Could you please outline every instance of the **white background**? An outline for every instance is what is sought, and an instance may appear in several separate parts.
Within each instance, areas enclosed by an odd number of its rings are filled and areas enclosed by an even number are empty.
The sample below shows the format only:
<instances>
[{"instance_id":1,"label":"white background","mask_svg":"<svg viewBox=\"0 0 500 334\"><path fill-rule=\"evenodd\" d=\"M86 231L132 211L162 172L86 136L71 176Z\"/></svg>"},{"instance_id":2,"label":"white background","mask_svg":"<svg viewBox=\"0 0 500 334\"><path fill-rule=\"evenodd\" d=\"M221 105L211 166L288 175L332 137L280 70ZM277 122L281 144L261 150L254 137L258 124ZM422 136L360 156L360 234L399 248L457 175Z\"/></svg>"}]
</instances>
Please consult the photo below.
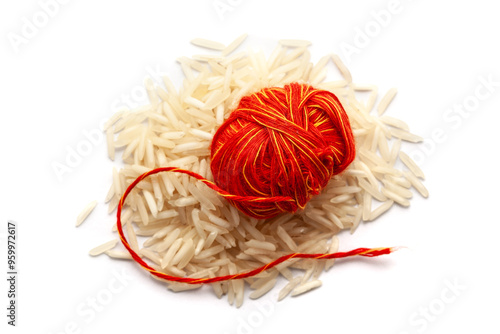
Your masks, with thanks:
<instances>
[{"instance_id":1,"label":"white background","mask_svg":"<svg viewBox=\"0 0 500 334\"><path fill-rule=\"evenodd\" d=\"M500 98L500 47L498 41L500 21L493 1L401 1L382 27L373 14L392 8L389 1L252 1L248 0L164 1L70 1L59 6L45 24L15 48L12 35L22 36L25 18L32 23L42 10L38 1L1 2L0 9L1 35L0 90L1 182L0 195L1 269L6 272L6 226L8 218L19 222L18 328L6 326L6 279L0 284L1 326L11 333L162 333L397 333L499 333L499 302L498 244L499 229L498 207L498 133ZM308 294L276 303L273 291L258 301L246 300L240 309L229 306L225 298L218 300L209 288L177 294L167 290L131 262L88 257L88 249L113 238L110 228L114 220L103 201L111 180L112 162L108 160L104 142L92 146L91 152L59 180L52 166L55 162L64 164L69 152L86 140L84 132L91 132L135 91L151 69L181 81L175 58L205 52L188 42L197 36L228 43L246 31L250 35L242 48L264 49L268 55L280 38L299 38L313 41L311 51L314 62L329 52L337 52L348 64L355 82L378 84L381 93L394 86L399 91L387 114L407 121L414 132L428 139L426 147L405 145L406 152L419 155L431 196L425 200L416 194L409 209L395 208L375 222L361 225L355 234L340 234L341 249L401 245L409 248L381 258L344 260L322 276L323 286ZM105 293L117 272L128 277L102 309L90 312L89 300ZM100 200L97 208L83 225L75 229L75 216L92 199ZM446 110L469 103L471 111L461 115ZM438 128L444 138L438 143L429 139ZM481 78L494 81L490 95ZM347 44L357 48L355 54L342 53ZM359 32L370 28L370 36L363 40ZM132 100L142 105L145 100Z\"/></svg>"}]
</instances>

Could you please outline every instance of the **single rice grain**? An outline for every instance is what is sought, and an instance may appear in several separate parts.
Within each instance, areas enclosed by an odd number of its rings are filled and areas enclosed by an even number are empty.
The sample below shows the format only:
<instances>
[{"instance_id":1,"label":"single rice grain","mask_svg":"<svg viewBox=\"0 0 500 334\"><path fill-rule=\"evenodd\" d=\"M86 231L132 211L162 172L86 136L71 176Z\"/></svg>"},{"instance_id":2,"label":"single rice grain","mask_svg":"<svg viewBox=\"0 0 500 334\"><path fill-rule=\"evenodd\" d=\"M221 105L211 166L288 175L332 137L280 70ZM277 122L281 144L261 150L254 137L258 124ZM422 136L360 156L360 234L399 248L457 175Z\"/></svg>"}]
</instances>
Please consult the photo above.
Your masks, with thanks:
<instances>
[{"instance_id":1,"label":"single rice grain","mask_svg":"<svg viewBox=\"0 0 500 334\"><path fill-rule=\"evenodd\" d=\"M86 219L95 208L97 204L97 203L96 199L88 204L87 205L81 212L77 217L76 222L76 227L80 226Z\"/></svg>"},{"instance_id":2,"label":"single rice grain","mask_svg":"<svg viewBox=\"0 0 500 334\"><path fill-rule=\"evenodd\" d=\"M96 256L106 252L106 251L110 250L115 247L118 242L118 239L114 239L112 240L107 242L94 248L89 251L89 255L94 256Z\"/></svg>"}]
</instances>

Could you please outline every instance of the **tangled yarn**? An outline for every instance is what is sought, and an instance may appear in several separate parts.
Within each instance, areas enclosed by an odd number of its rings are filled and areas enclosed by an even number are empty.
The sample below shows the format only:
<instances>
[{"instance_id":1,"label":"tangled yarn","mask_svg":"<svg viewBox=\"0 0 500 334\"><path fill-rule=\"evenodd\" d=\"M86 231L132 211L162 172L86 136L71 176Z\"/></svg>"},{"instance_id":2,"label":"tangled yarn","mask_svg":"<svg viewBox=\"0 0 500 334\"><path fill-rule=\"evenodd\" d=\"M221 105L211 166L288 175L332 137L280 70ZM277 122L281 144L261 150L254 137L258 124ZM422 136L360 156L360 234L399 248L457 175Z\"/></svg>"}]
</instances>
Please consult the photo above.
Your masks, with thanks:
<instances>
[{"instance_id":1,"label":"tangled yarn","mask_svg":"<svg viewBox=\"0 0 500 334\"><path fill-rule=\"evenodd\" d=\"M215 133L211 148L211 169L217 186L233 196L226 198L241 211L250 216L261 219L273 217L283 212L295 212L299 209L303 209L309 200L326 186L331 177L343 171L355 158L355 144L347 114L336 96L328 91L316 89L306 84L292 83L283 87L265 88L258 92L242 98L238 106ZM248 201L249 197L275 199L272 201Z\"/></svg>"}]
</instances>

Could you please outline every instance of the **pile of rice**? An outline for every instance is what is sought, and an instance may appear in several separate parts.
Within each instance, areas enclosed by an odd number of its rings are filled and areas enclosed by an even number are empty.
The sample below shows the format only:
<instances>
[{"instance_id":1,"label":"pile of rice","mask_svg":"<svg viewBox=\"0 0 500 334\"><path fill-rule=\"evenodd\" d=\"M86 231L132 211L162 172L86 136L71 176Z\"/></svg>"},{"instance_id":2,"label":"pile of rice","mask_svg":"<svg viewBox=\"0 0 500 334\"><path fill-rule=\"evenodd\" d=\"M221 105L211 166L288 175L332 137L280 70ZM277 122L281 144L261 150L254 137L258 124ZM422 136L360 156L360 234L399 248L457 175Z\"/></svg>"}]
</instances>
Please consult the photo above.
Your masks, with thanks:
<instances>
[{"instance_id":1,"label":"pile of rice","mask_svg":"<svg viewBox=\"0 0 500 334\"><path fill-rule=\"evenodd\" d=\"M235 52L246 38L244 34L228 45L197 38L191 43L211 50L211 54L178 58L185 77L182 87L178 89L164 76L164 86L157 86L149 79L144 83L151 103L136 110L118 112L105 124L109 156L112 160L119 149L125 166L120 170L113 169L113 183L106 198L110 212L114 211L126 187L142 173L159 166L173 166L191 170L212 181L209 148L213 134L237 105L241 97L266 87L281 86L294 81L306 82L317 88L331 91L340 99L350 119L357 145L357 158L344 173L334 177L322 193L311 200L304 211L296 214L285 214L273 219L259 220L245 216L203 184L188 176L175 173L163 173L144 179L128 196L122 220L131 247L156 269L170 275L193 277L213 277L251 270L290 252L315 253L337 252L339 243L337 235L343 228L354 232L361 221L372 221L395 205L409 206L413 188L426 198L429 194L421 181L423 173L407 154L400 151L401 141L420 142L421 138L409 132L408 124L383 114L396 93L395 89L389 90L376 105L378 94L376 86L354 84L348 70L337 55L326 55L315 64L310 62L309 41L281 40L267 60L264 53L249 51ZM219 299L226 294L230 304L243 305L245 284L252 290L248 297L256 299L270 291L282 275L288 282L279 293L279 300L288 295L298 295L320 286L319 275L334 265L334 260L293 260L286 262L253 278L210 284ZM107 254L110 258L131 259L129 253L115 239L91 250L90 255ZM162 281L173 291L195 289L201 286ZM335 81L325 81L331 61L343 78ZM361 102L356 97L356 92L368 92L367 102Z\"/></svg>"}]
</instances>

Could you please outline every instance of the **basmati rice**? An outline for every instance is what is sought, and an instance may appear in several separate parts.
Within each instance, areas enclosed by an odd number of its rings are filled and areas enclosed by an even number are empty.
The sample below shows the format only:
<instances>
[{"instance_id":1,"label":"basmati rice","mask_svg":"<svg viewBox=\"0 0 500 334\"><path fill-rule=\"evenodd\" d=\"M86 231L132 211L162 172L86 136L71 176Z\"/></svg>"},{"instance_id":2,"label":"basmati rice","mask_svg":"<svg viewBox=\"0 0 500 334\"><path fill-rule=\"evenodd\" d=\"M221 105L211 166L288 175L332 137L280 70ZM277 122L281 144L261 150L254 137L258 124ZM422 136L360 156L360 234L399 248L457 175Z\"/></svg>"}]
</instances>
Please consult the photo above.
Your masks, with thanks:
<instances>
[{"instance_id":1,"label":"basmati rice","mask_svg":"<svg viewBox=\"0 0 500 334\"><path fill-rule=\"evenodd\" d=\"M201 38L198 38L191 40L191 43L198 46L215 50L223 50L226 48L224 44L217 42Z\"/></svg>"},{"instance_id":2,"label":"basmati rice","mask_svg":"<svg viewBox=\"0 0 500 334\"><path fill-rule=\"evenodd\" d=\"M101 245L96 247L89 251L89 255L94 256L96 256L106 252L106 251L110 250L115 247L118 242L118 239L114 239L112 240L107 242Z\"/></svg>"},{"instance_id":3,"label":"basmati rice","mask_svg":"<svg viewBox=\"0 0 500 334\"><path fill-rule=\"evenodd\" d=\"M81 211L81 213L77 216L76 223L76 227L80 226L86 219L94 209L96 207L97 203L97 201L95 200L91 202Z\"/></svg>"},{"instance_id":4,"label":"basmati rice","mask_svg":"<svg viewBox=\"0 0 500 334\"><path fill-rule=\"evenodd\" d=\"M224 49L222 50L221 54L222 56L226 56L233 52L236 49L242 44L247 37L248 36L245 32L245 34L243 34L237 38L232 42Z\"/></svg>"},{"instance_id":5,"label":"basmati rice","mask_svg":"<svg viewBox=\"0 0 500 334\"><path fill-rule=\"evenodd\" d=\"M313 289L320 287L322 284L323 283L319 280L315 280L313 281L307 282L302 284L295 288L293 290L291 295L293 296L297 296Z\"/></svg>"},{"instance_id":6,"label":"basmati rice","mask_svg":"<svg viewBox=\"0 0 500 334\"><path fill-rule=\"evenodd\" d=\"M121 259L132 259L132 257L128 251L106 250L108 251L105 251L105 254L112 258Z\"/></svg>"},{"instance_id":7,"label":"basmati rice","mask_svg":"<svg viewBox=\"0 0 500 334\"><path fill-rule=\"evenodd\" d=\"M414 175L420 178L425 179L425 176L423 172L413 160L404 152L399 152L399 156L401 160L410 170Z\"/></svg>"},{"instance_id":8,"label":"basmati rice","mask_svg":"<svg viewBox=\"0 0 500 334\"><path fill-rule=\"evenodd\" d=\"M296 215L286 214L267 220L249 219L207 187L186 175L164 173L144 179L131 193L121 217L131 247L160 271L172 275L195 277L211 277L248 271L289 252L336 252L339 248L338 232L344 229L354 232L362 221L372 221L387 211L395 204L408 206L412 186L425 198L429 194L419 179L424 177L421 169L401 150L401 141L418 142L422 137L411 134L406 123L385 114L396 93L395 89L389 90L372 112L379 94L376 86L353 83L351 73L337 55L325 55L315 65L310 62L309 41L282 40L266 61L263 51L249 51L233 53L248 37L244 33L228 45L204 39L192 39L194 45L222 52L215 54L180 57L178 61L187 79L178 90L168 77L163 77L164 87L155 87L151 80L144 81L150 104L133 111L123 110L112 116L105 125L109 156L112 160L121 151L124 168L112 172L113 184L105 197L110 209L114 210L124 190L140 174L160 166L173 166L192 170L213 181L210 166L210 143L217 128L226 119L241 97L267 86L283 85L292 81L303 81L335 93L349 116L357 144L357 158L345 172L334 177L321 193L310 201L302 212ZM243 303L246 284L252 288L249 298L257 298L272 290L281 275L289 281L277 296L279 300L290 294L295 296L319 287L322 283L317 278L334 264L334 260L316 262L292 259L254 278L211 284L216 297L228 296L228 301L238 307ZM117 240L94 248L91 252L96 255L104 253L113 258L130 259L128 252L113 249ZM173 291L192 290L200 287L166 282L166 286ZM328 65L337 67L341 77L327 82ZM360 102L355 94L360 91L369 93L367 102ZM77 221L79 225L91 211L87 207ZM136 236L148 237L140 246ZM404 172L398 167L402 163L410 170ZM305 272L297 277L296 270Z\"/></svg>"},{"instance_id":9,"label":"basmati rice","mask_svg":"<svg viewBox=\"0 0 500 334\"><path fill-rule=\"evenodd\" d=\"M394 88L391 88L384 96L380 102L377 108L378 115L381 116L383 115L387 108L390 103L391 103L397 92L398 91Z\"/></svg>"}]
</instances>

